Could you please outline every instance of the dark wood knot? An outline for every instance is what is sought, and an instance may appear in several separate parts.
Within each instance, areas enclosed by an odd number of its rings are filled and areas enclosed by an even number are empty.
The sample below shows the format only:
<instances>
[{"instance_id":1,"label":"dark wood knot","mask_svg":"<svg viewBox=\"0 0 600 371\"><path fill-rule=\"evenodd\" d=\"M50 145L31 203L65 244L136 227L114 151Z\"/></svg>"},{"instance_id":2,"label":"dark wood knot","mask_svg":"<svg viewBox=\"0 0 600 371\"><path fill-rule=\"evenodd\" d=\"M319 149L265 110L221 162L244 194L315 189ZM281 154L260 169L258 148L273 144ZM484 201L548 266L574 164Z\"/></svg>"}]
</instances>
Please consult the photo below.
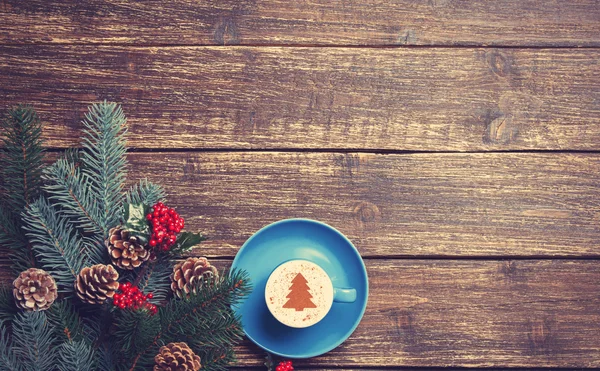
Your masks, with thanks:
<instances>
[{"instance_id":1,"label":"dark wood knot","mask_svg":"<svg viewBox=\"0 0 600 371\"><path fill-rule=\"evenodd\" d=\"M237 25L232 18L222 18L216 25L214 33L214 42L219 45L236 45L240 43L240 37Z\"/></svg>"},{"instance_id":2,"label":"dark wood knot","mask_svg":"<svg viewBox=\"0 0 600 371\"><path fill-rule=\"evenodd\" d=\"M381 213L378 207L374 203L363 201L354 206L353 211L354 217L359 226L364 227L368 223L373 223L378 222L381 218Z\"/></svg>"}]
</instances>

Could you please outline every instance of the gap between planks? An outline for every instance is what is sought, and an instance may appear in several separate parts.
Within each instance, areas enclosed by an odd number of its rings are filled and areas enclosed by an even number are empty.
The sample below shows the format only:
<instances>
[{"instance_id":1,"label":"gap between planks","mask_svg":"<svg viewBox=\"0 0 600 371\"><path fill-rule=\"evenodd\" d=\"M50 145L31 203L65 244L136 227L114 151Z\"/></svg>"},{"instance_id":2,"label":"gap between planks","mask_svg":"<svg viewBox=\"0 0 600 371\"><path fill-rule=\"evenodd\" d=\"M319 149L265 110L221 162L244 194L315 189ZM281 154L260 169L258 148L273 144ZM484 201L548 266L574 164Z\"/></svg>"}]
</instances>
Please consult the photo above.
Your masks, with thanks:
<instances>
[{"instance_id":1,"label":"gap between planks","mask_svg":"<svg viewBox=\"0 0 600 371\"><path fill-rule=\"evenodd\" d=\"M230 45L218 45L206 43L189 44L181 43L172 43L168 44L160 43L122 43L88 42L77 43L69 42L37 42L35 43L0 43L0 46L14 47L23 46L82 46L115 47L142 48L179 48L184 47L188 48L201 47L228 48L321 48L325 49L330 48L367 49L475 49L518 49L541 50L565 50L594 49L600 50L599 46L593 45L571 46L557 45L559 46L529 45L483 45L474 43L472 44L450 45L437 44L427 45L371 45L349 44L264 44L255 43Z\"/></svg>"}]
</instances>

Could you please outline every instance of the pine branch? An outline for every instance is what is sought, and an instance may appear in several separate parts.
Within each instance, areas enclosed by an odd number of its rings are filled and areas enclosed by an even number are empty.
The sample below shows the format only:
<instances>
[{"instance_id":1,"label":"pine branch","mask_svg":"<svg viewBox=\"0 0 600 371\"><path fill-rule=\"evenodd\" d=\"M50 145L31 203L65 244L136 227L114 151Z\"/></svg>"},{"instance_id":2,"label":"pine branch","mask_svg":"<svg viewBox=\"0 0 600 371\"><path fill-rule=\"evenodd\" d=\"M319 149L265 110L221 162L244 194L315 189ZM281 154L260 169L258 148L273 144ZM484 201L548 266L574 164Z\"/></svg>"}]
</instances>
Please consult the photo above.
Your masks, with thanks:
<instances>
[{"instance_id":1,"label":"pine branch","mask_svg":"<svg viewBox=\"0 0 600 371\"><path fill-rule=\"evenodd\" d=\"M64 299L56 302L51 306L47 312L48 320L55 330L55 335L61 342L70 342L84 340L93 340L84 336L84 327L79 315L79 313L68 299Z\"/></svg>"},{"instance_id":2,"label":"pine branch","mask_svg":"<svg viewBox=\"0 0 600 371\"><path fill-rule=\"evenodd\" d=\"M19 311L15 304L15 300L13 295L12 290L9 286L4 286L0 286L0 326L3 326L8 323L11 323L14 317Z\"/></svg>"},{"instance_id":3,"label":"pine branch","mask_svg":"<svg viewBox=\"0 0 600 371\"><path fill-rule=\"evenodd\" d=\"M99 264L104 264L109 261L109 257L107 248L104 241L100 241L94 238L84 236L82 239L82 243L84 247L83 254L85 254L85 260L87 260L90 265Z\"/></svg>"},{"instance_id":4,"label":"pine branch","mask_svg":"<svg viewBox=\"0 0 600 371\"><path fill-rule=\"evenodd\" d=\"M168 259L162 259L160 258L156 261L146 263L138 275L137 281L138 281L137 287L143 292L146 293L153 292L153 298L149 300L151 303L158 304L162 301L165 301L171 292L170 285L171 282L170 277L173 271L173 267Z\"/></svg>"},{"instance_id":5,"label":"pine branch","mask_svg":"<svg viewBox=\"0 0 600 371\"><path fill-rule=\"evenodd\" d=\"M96 362L98 371L117 371L126 370L126 366L120 360L119 355L119 351L117 347L114 342L110 341L104 343L97 348L96 353Z\"/></svg>"},{"instance_id":6,"label":"pine branch","mask_svg":"<svg viewBox=\"0 0 600 371\"><path fill-rule=\"evenodd\" d=\"M23 312L18 314L13 322L13 349L24 369L28 371L34 371L51 370L55 362L55 357L56 353L53 351L54 329L49 325L46 315L43 311L34 311L32 312Z\"/></svg>"},{"instance_id":7,"label":"pine branch","mask_svg":"<svg viewBox=\"0 0 600 371\"><path fill-rule=\"evenodd\" d=\"M134 355L130 371L132 371L138 367L138 362L142 365L149 365L151 361L150 350L152 355L158 351L159 344L171 342L183 338L190 338L198 333L211 323L215 322L217 318L231 315L230 305L235 305L251 291L247 274L240 271L232 271L230 275L224 274L215 282L211 284L205 284L197 288L197 294L191 296L185 300L173 299L164 307L159 310L160 322L160 330L148 346ZM229 338L221 334L214 336L221 336L222 343L220 347L225 348L232 347L237 338Z\"/></svg>"},{"instance_id":8,"label":"pine branch","mask_svg":"<svg viewBox=\"0 0 600 371\"><path fill-rule=\"evenodd\" d=\"M4 148L2 159L3 166L0 170L0 177L4 180L1 188L2 202L12 217L18 217L27 204L38 197L41 183L40 178L42 169L44 152L41 131L42 127L37 115L33 108L26 106L18 106L8 112L6 116L0 123L2 131L2 144Z\"/></svg>"},{"instance_id":9,"label":"pine branch","mask_svg":"<svg viewBox=\"0 0 600 371\"><path fill-rule=\"evenodd\" d=\"M30 204L23 218L25 225L24 227L43 268L53 276L59 286L59 292L73 292L75 278L86 263L85 246L70 223L61 215L42 197Z\"/></svg>"},{"instance_id":10,"label":"pine branch","mask_svg":"<svg viewBox=\"0 0 600 371\"><path fill-rule=\"evenodd\" d=\"M13 263L12 268L17 273L34 266L36 262L30 247L22 233L20 216L27 204L38 197L40 192L41 176L44 154L41 136L41 125L36 112L29 106L19 106L10 110L0 122L1 138L1 143L4 150L0 152L0 159L3 165L0 169L0 177L2 181L0 185L0 245L7 247L10 251L9 255Z\"/></svg>"},{"instance_id":11,"label":"pine branch","mask_svg":"<svg viewBox=\"0 0 600 371\"><path fill-rule=\"evenodd\" d=\"M121 192L124 186L126 171L125 125L126 119L120 106L114 103L105 102L92 105L89 110L83 123L85 127L83 142L84 150L81 155L81 159L83 166L83 173L87 175L90 180L90 187L99 211L98 220L103 239L107 238L109 229L117 225L121 219L117 210L121 210L122 204L122 197Z\"/></svg>"},{"instance_id":12,"label":"pine branch","mask_svg":"<svg viewBox=\"0 0 600 371\"><path fill-rule=\"evenodd\" d=\"M57 365L59 371L87 371L95 369L94 362L94 351L90 345L81 339L80 341L68 341L62 344L58 349L58 356L61 361Z\"/></svg>"},{"instance_id":13,"label":"pine branch","mask_svg":"<svg viewBox=\"0 0 600 371\"><path fill-rule=\"evenodd\" d=\"M150 182L146 179L141 179L140 181L129 189L126 195L126 203L131 204L142 204L152 206L158 202L164 200L166 196L166 192L164 191L163 187L154 183Z\"/></svg>"},{"instance_id":14,"label":"pine branch","mask_svg":"<svg viewBox=\"0 0 600 371\"><path fill-rule=\"evenodd\" d=\"M23 370L23 369L18 359L11 342L10 339L7 328L3 326L0 326L0 370L11 371L19 371Z\"/></svg>"},{"instance_id":15,"label":"pine branch","mask_svg":"<svg viewBox=\"0 0 600 371\"><path fill-rule=\"evenodd\" d=\"M16 275L30 267L34 267L36 263L35 258L28 242L21 230L19 230L21 224L20 220L14 219L10 216L7 210L0 206L0 246L5 246L8 250L8 255L12 262L11 267Z\"/></svg>"},{"instance_id":16,"label":"pine branch","mask_svg":"<svg viewBox=\"0 0 600 371\"><path fill-rule=\"evenodd\" d=\"M201 357L202 369L204 371L224 371L228 370L228 366L236 361L236 358L233 349L229 347L230 348L203 348L198 350L192 349Z\"/></svg>"},{"instance_id":17,"label":"pine branch","mask_svg":"<svg viewBox=\"0 0 600 371\"><path fill-rule=\"evenodd\" d=\"M160 320L158 316L152 315L147 310L139 310L135 311L129 310L118 311L115 317L115 324L116 330L114 336L115 341L120 351L126 354L137 353L149 346L152 340L160 329Z\"/></svg>"},{"instance_id":18,"label":"pine branch","mask_svg":"<svg viewBox=\"0 0 600 371\"><path fill-rule=\"evenodd\" d=\"M183 330L179 336L173 336L180 338L183 336L187 337L186 343L192 344L198 348L209 347L221 347L225 344L233 344L243 339L243 331L240 324L240 318L234 315L230 309L225 309L221 315L222 316L212 317L209 316L198 323L194 326Z\"/></svg>"},{"instance_id":19,"label":"pine branch","mask_svg":"<svg viewBox=\"0 0 600 371\"><path fill-rule=\"evenodd\" d=\"M89 188L91 182L88 176L82 173L76 163L68 159L74 157L73 151L58 160L44 171L43 179L47 182L43 189L47 192L50 201L61 206L57 211L81 230L85 236L83 239L84 253L92 264L104 263L108 257L104 244L103 231L100 225L100 216L101 212Z\"/></svg>"},{"instance_id":20,"label":"pine branch","mask_svg":"<svg viewBox=\"0 0 600 371\"><path fill-rule=\"evenodd\" d=\"M86 174L82 174L79 168L73 163L68 161L66 157L59 159L52 165L45 169L43 178L46 182L44 189L48 194L48 199L61 205L61 212L72 221L78 227L88 234L93 234L101 241L103 232L100 222L100 218L101 210L89 188L91 182L89 178Z\"/></svg>"}]
</instances>

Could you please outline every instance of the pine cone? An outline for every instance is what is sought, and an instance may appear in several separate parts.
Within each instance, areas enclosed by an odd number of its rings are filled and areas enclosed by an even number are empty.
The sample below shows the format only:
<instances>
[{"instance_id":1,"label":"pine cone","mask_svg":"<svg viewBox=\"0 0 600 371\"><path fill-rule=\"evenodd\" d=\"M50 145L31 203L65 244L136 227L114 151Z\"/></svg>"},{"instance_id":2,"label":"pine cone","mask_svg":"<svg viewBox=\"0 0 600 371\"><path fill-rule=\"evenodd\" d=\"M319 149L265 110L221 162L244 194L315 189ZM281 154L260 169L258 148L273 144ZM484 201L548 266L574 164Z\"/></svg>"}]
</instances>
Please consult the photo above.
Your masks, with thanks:
<instances>
[{"instance_id":1,"label":"pine cone","mask_svg":"<svg viewBox=\"0 0 600 371\"><path fill-rule=\"evenodd\" d=\"M39 311L48 309L57 297L57 286L53 277L44 270L34 268L30 268L23 272L13 281L13 293L17 306L28 311Z\"/></svg>"},{"instance_id":2,"label":"pine cone","mask_svg":"<svg viewBox=\"0 0 600 371\"><path fill-rule=\"evenodd\" d=\"M81 300L90 304L103 304L107 298L112 298L119 286L118 280L119 275L115 268L111 265L98 264L93 266L83 268L77 277L75 285L76 293Z\"/></svg>"},{"instance_id":3,"label":"pine cone","mask_svg":"<svg viewBox=\"0 0 600 371\"><path fill-rule=\"evenodd\" d=\"M156 364L154 367L154 371L188 371L186 370L197 371L201 369L200 357L193 352L186 343L182 342L177 343L170 343L160 348L159 352L154 359Z\"/></svg>"},{"instance_id":4,"label":"pine cone","mask_svg":"<svg viewBox=\"0 0 600 371\"><path fill-rule=\"evenodd\" d=\"M105 242L106 245L113 264L122 269L132 270L140 266L144 262L148 260L150 256L150 252L144 248L144 246L139 243L136 237L130 236L129 231L125 230L120 227L116 227L109 230L109 237Z\"/></svg>"},{"instance_id":5,"label":"pine cone","mask_svg":"<svg viewBox=\"0 0 600 371\"><path fill-rule=\"evenodd\" d=\"M195 288L202 285L204 281L211 278L214 280L218 278L218 272L216 268L210 264L206 258L202 257L200 258L189 258L186 260L178 263L174 266L171 278L172 281L171 286L172 291L180 298L185 298L192 290L195 294Z\"/></svg>"}]
</instances>

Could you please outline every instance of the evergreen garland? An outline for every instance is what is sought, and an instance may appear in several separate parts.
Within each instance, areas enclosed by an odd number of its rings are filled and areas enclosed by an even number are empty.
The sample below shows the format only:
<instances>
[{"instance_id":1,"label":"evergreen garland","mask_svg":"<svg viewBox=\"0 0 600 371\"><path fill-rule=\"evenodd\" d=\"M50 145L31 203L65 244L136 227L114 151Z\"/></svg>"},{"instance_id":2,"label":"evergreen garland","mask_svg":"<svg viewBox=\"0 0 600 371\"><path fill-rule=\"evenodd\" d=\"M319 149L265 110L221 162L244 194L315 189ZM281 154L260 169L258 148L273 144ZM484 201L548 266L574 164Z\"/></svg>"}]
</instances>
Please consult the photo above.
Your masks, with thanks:
<instances>
[{"instance_id":1,"label":"evergreen garland","mask_svg":"<svg viewBox=\"0 0 600 371\"><path fill-rule=\"evenodd\" d=\"M113 103L105 102L91 106L83 123L85 127L81 150L70 150L44 170L40 123L33 108L20 106L10 111L2 123L5 168L1 169L2 181L0 191L0 246L9 248L15 275L33 267L46 270L57 283L59 298L46 311L24 311L18 308L11 287L0 287L0 370L35 371L74 370L143 370L151 368L160 347L171 342L186 342L195 354L201 357L203 370L222 370L235 360L233 345L241 340L243 334L240 322L230 307L249 293L250 287L247 275L243 272L222 272L220 277L199 282L194 293L183 299L174 297L171 288L171 276L176 259L204 240L202 235L183 231L166 251L152 250L148 233L152 227L144 214L152 211L149 207L165 200L166 194L162 187L143 179L126 190L126 120L121 107ZM120 309L109 300L102 305L91 305L80 300L82 285L96 284L109 285L106 277L97 282L76 283L83 268L92 269L97 265L115 264L119 275L119 290L105 295L121 292L124 281L134 286L139 293L152 293L145 304ZM114 260L126 252L117 249L108 238L125 238L121 229L138 239L122 242L150 251L135 269ZM119 245L118 249L125 249L128 245ZM43 300L43 292L35 300Z\"/></svg>"}]
</instances>

